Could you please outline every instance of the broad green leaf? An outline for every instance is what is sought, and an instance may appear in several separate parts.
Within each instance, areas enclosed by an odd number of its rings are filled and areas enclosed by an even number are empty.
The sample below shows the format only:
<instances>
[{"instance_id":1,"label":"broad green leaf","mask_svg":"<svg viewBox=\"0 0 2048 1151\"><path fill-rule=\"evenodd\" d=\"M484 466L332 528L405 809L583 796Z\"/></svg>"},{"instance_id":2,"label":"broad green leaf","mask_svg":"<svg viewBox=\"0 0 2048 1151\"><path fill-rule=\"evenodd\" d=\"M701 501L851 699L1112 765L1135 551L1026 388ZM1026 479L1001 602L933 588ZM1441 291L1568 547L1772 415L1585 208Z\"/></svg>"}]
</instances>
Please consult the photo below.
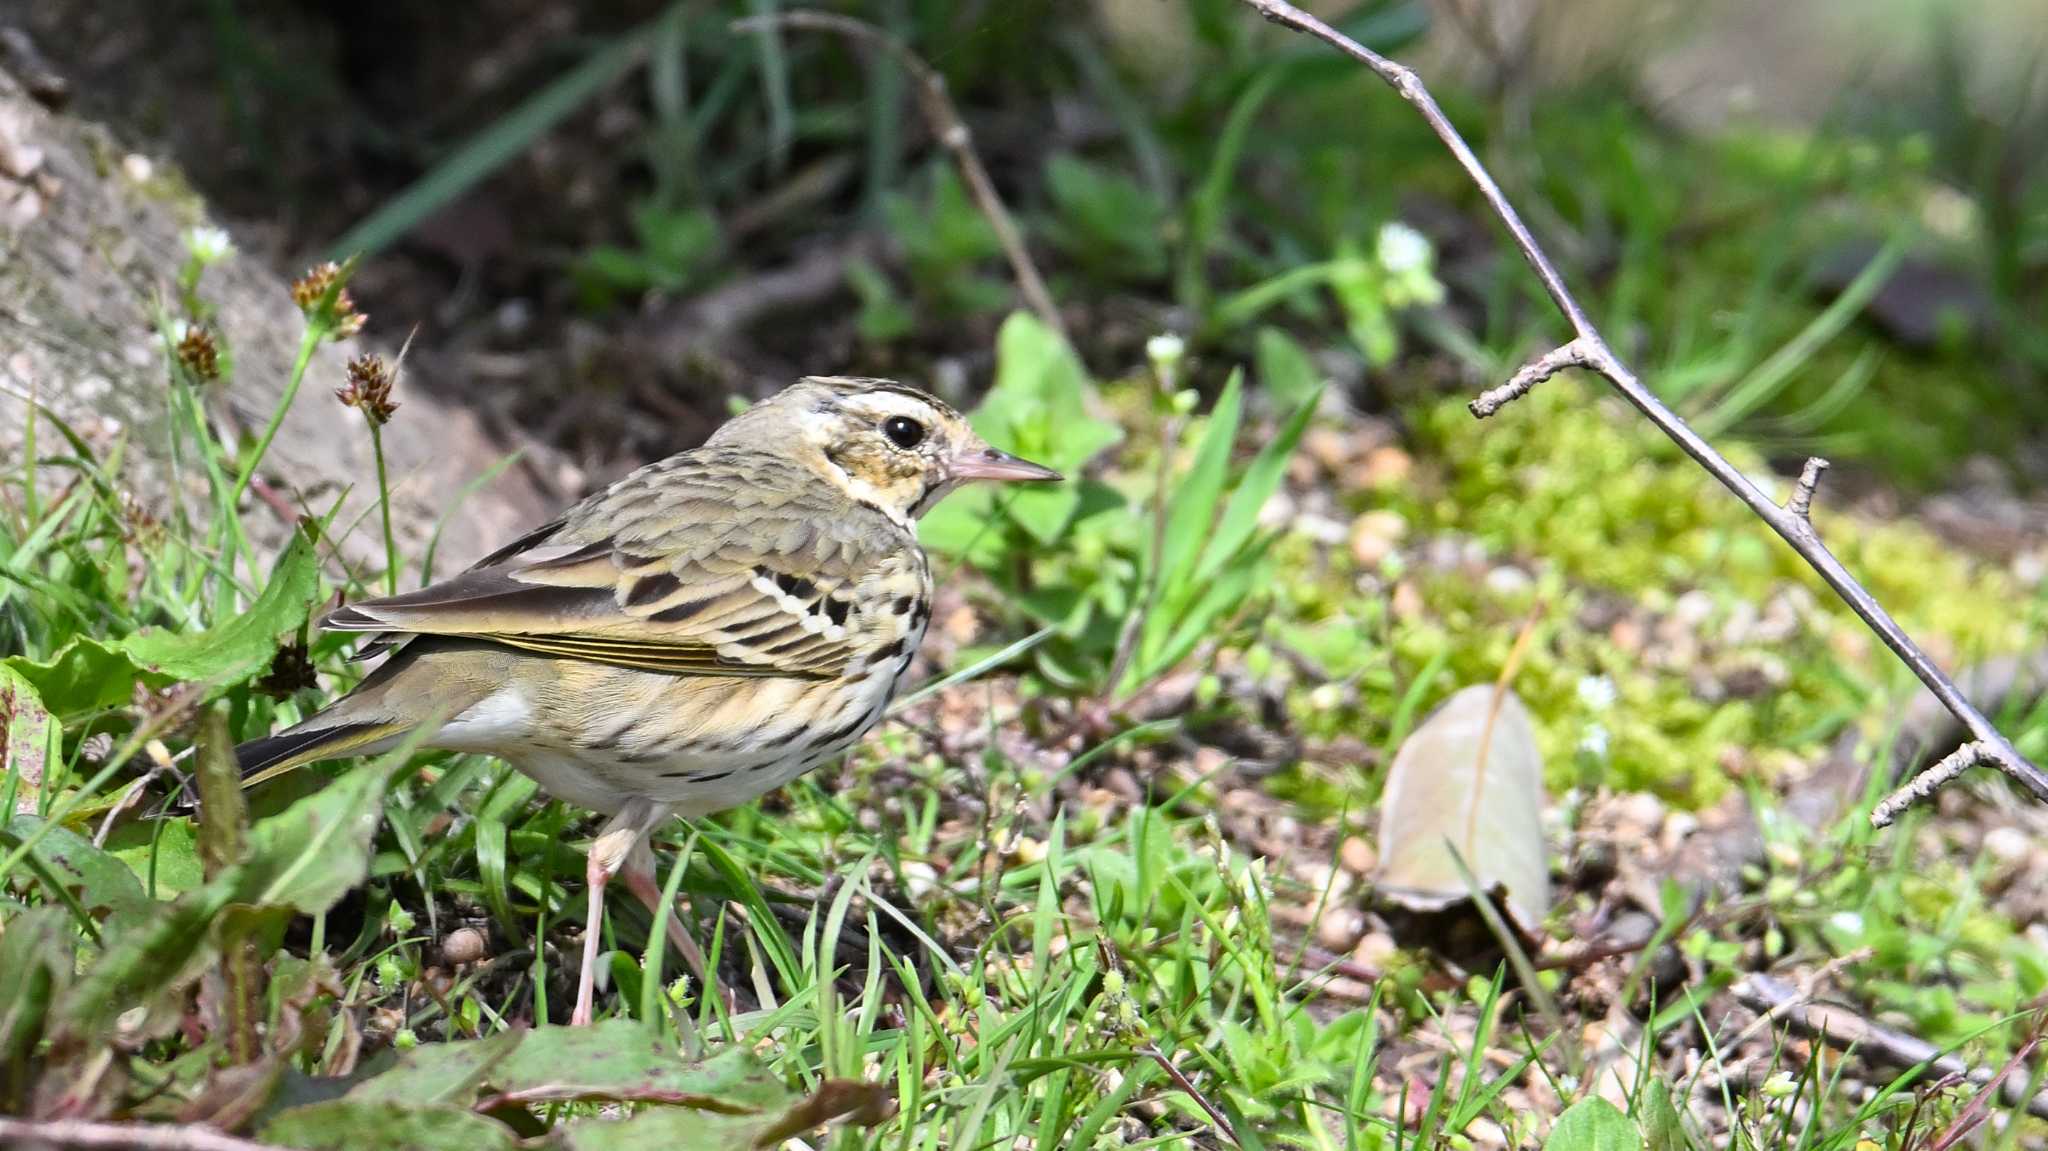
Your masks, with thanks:
<instances>
[{"instance_id":1,"label":"broad green leaf","mask_svg":"<svg viewBox=\"0 0 2048 1151\"><path fill-rule=\"evenodd\" d=\"M1643 1140L1635 1124L1614 1105L1599 1097L1588 1097L1573 1105L1560 1116L1544 1144L1544 1151L1642 1151Z\"/></svg>"},{"instance_id":2,"label":"broad green leaf","mask_svg":"<svg viewBox=\"0 0 2048 1151\"><path fill-rule=\"evenodd\" d=\"M260 1130L262 1142L309 1151L516 1151L522 1142L507 1125L453 1106L412 1107L397 1103L346 1098L294 1107L279 1114Z\"/></svg>"},{"instance_id":3,"label":"broad green leaf","mask_svg":"<svg viewBox=\"0 0 2048 1151\"><path fill-rule=\"evenodd\" d=\"M1058 542L1080 508L1081 496L1076 482L1071 478L1061 483L1036 486L1011 492L1005 506L1008 516L1040 543L1050 545Z\"/></svg>"},{"instance_id":4,"label":"broad green leaf","mask_svg":"<svg viewBox=\"0 0 2048 1151\"><path fill-rule=\"evenodd\" d=\"M400 755L388 755L347 774L276 815L257 823L247 835L248 853L244 863L209 883L209 889L230 882L233 901L269 906L288 906L308 915L325 912L366 877L386 784L404 760Z\"/></svg>"},{"instance_id":5,"label":"broad green leaf","mask_svg":"<svg viewBox=\"0 0 2048 1151\"><path fill-rule=\"evenodd\" d=\"M93 845L90 840L62 826L45 829L30 855L42 872L64 885L85 912L97 919L104 918L114 934L148 919L154 908L131 869L123 861ZM16 815L0 833L0 842L12 849L44 827L44 820L34 815Z\"/></svg>"},{"instance_id":6,"label":"broad green leaf","mask_svg":"<svg viewBox=\"0 0 2048 1151\"><path fill-rule=\"evenodd\" d=\"M1213 529L1216 508L1228 477L1230 458L1242 415L1242 373L1234 371L1217 401L1187 473L1172 489L1162 552L1155 560L1155 570L1163 576L1162 598L1170 601L1185 593L1196 556Z\"/></svg>"},{"instance_id":7,"label":"broad green leaf","mask_svg":"<svg viewBox=\"0 0 2048 1151\"><path fill-rule=\"evenodd\" d=\"M997 381L971 417L972 426L992 445L1062 471L1073 485L1080 469L1093 456L1123 438L1117 425L1094 417L1088 412L1092 387L1083 366L1062 337L1035 317L1021 312L1008 317L997 336Z\"/></svg>"},{"instance_id":8,"label":"broad green leaf","mask_svg":"<svg viewBox=\"0 0 2048 1151\"><path fill-rule=\"evenodd\" d=\"M246 839L248 856L170 904L155 904L146 923L119 936L61 1002L58 1014L69 1034L82 1037L101 1034L119 1014L136 1005L162 1007L217 954L214 924L231 905L246 904L261 908L288 908L307 914L322 914L366 876L385 785L403 760L388 755L255 825ZM150 1025L162 1025L162 1016L152 1016Z\"/></svg>"},{"instance_id":9,"label":"broad green leaf","mask_svg":"<svg viewBox=\"0 0 2048 1151\"><path fill-rule=\"evenodd\" d=\"M51 717L34 685L11 666L0 665L0 774L0 796L10 781L14 791L13 811L37 808L37 797L51 766L61 761L61 726Z\"/></svg>"},{"instance_id":10,"label":"broad green leaf","mask_svg":"<svg viewBox=\"0 0 2048 1151\"><path fill-rule=\"evenodd\" d=\"M165 676L146 674L128 655L94 639L80 635L47 661L38 662L21 655L7 657L3 666L33 687L47 709L56 716L69 717L125 704L133 698L135 684L140 678L154 687L169 682Z\"/></svg>"},{"instance_id":11,"label":"broad green leaf","mask_svg":"<svg viewBox=\"0 0 2048 1151\"><path fill-rule=\"evenodd\" d=\"M302 627L319 595L319 569L311 540L299 532L279 559L262 593L246 612L202 632L184 633L147 628L114 643L114 647L148 670L184 680L234 682L267 666L278 651L278 635Z\"/></svg>"},{"instance_id":12,"label":"broad green leaf","mask_svg":"<svg viewBox=\"0 0 2048 1151\"><path fill-rule=\"evenodd\" d=\"M1255 365L1260 385L1266 393L1284 405L1298 406L1312 399L1323 387L1323 376L1307 352L1290 336L1278 328L1266 326L1258 330L1255 351Z\"/></svg>"},{"instance_id":13,"label":"broad green leaf","mask_svg":"<svg viewBox=\"0 0 2048 1151\"><path fill-rule=\"evenodd\" d=\"M1381 863L1376 885L1385 897L1413 910L1437 910L1470 898L1470 889L1456 862L1460 857L1484 888L1504 885L1512 917L1526 930L1540 923L1550 908L1549 876L1541 825L1544 802L1541 758L1530 713L1513 691L1481 683L1456 692L1402 743L1387 776L1380 823Z\"/></svg>"},{"instance_id":14,"label":"broad green leaf","mask_svg":"<svg viewBox=\"0 0 2048 1151\"><path fill-rule=\"evenodd\" d=\"M204 878L193 821L186 818L168 818L163 820L135 821L116 828L107 841L109 852L128 866L154 900L171 898L202 886Z\"/></svg>"},{"instance_id":15,"label":"broad green leaf","mask_svg":"<svg viewBox=\"0 0 2048 1151\"><path fill-rule=\"evenodd\" d=\"M976 567L986 569L1001 563L1004 555L1005 528L996 514L995 489L986 485L975 485L950 495L918 521L916 528L920 542L931 551L955 557Z\"/></svg>"},{"instance_id":16,"label":"broad green leaf","mask_svg":"<svg viewBox=\"0 0 2048 1151\"><path fill-rule=\"evenodd\" d=\"M478 1040L424 1044L400 1055L393 1067L352 1087L346 1096L349 1100L413 1105L450 1104L469 1106L487 1077L531 1032L523 1030L509 1030Z\"/></svg>"},{"instance_id":17,"label":"broad green leaf","mask_svg":"<svg viewBox=\"0 0 2048 1151\"><path fill-rule=\"evenodd\" d=\"M1244 547L1256 529L1260 512L1284 480L1287 464L1305 432L1316 408L1320 393L1319 385L1296 409L1276 435L1262 447L1237 484L1196 570L1194 582L1199 585L1214 575Z\"/></svg>"},{"instance_id":18,"label":"broad green leaf","mask_svg":"<svg viewBox=\"0 0 2048 1151\"><path fill-rule=\"evenodd\" d=\"M153 1009L141 1030L150 1033L176 1020L175 1000L183 986L200 973L212 956L210 930L215 917L233 901L231 887L219 881L168 904L157 904L151 918L142 926L119 936L58 1000L53 1014L55 1027L68 1037L81 1041L98 1038L126 1011L137 1005Z\"/></svg>"},{"instance_id":19,"label":"broad green leaf","mask_svg":"<svg viewBox=\"0 0 2048 1151\"><path fill-rule=\"evenodd\" d=\"M491 1070L487 1077L491 1090L508 1102L561 1101L659 1102L726 1111L772 1111L787 1104L789 1092L748 1050L725 1050L701 1062L690 1062L636 1020L612 1018L584 1028L549 1027L534 1031Z\"/></svg>"},{"instance_id":20,"label":"broad green leaf","mask_svg":"<svg viewBox=\"0 0 2048 1151\"><path fill-rule=\"evenodd\" d=\"M569 1151L734 1151L745 1148L771 1148L841 1117L869 1126L885 1118L890 1091L881 1084L829 1079L811 1096L747 1114L725 1114L669 1108L650 1108L624 1122L596 1119L576 1123L561 1131L559 1145Z\"/></svg>"},{"instance_id":21,"label":"broad green leaf","mask_svg":"<svg viewBox=\"0 0 2048 1151\"><path fill-rule=\"evenodd\" d=\"M0 1108L16 1114L35 1071L24 1064L40 1040L51 1000L71 977L75 964L72 941L74 931L62 909L50 906L35 908L9 918L5 932L0 934Z\"/></svg>"}]
</instances>

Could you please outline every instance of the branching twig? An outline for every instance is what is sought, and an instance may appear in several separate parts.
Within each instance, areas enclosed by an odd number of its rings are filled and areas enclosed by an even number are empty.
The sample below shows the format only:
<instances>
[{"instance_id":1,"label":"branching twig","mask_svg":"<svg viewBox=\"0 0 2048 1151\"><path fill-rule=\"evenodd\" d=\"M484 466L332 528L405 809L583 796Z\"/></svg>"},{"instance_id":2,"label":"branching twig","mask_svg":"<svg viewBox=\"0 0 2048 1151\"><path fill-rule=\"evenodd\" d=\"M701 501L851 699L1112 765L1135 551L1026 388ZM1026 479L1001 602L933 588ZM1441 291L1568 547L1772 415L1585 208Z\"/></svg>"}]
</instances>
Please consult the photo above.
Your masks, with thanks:
<instances>
[{"instance_id":1,"label":"branching twig","mask_svg":"<svg viewBox=\"0 0 2048 1151\"><path fill-rule=\"evenodd\" d=\"M799 10L749 17L733 23L735 32L774 28L833 32L889 55L910 75L918 91L920 107L936 139L950 152L971 196L998 238L1027 305L1047 324L1064 336L1066 330L1043 280L1033 263L1020 233L972 145L971 133L947 94L945 78L897 38L871 24L849 16L814 10Z\"/></svg>"},{"instance_id":2,"label":"branching twig","mask_svg":"<svg viewBox=\"0 0 2048 1151\"><path fill-rule=\"evenodd\" d=\"M1745 977L1729 989L1736 999L1751 1010L1779 1018L1799 1034L1818 1039L1838 1049L1848 1051L1867 1064L1900 1069L1925 1066L1924 1077L1954 1076L1983 1088L1998 1076L1988 1069L1972 1068L1958 1057L1925 1040L1879 1025L1844 1007L1804 999L1798 990L1771 976L1759 973ZM2010 1105L2036 1117L2048 1118L2048 1093L2029 1096L2022 1081L2002 1079L2001 1096Z\"/></svg>"},{"instance_id":3,"label":"branching twig","mask_svg":"<svg viewBox=\"0 0 2048 1151\"><path fill-rule=\"evenodd\" d=\"M1573 341L1521 369L1508 384L1484 394L1472 406L1475 415L1484 417L1566 366L1580 366L1597 373L1698 464L1733 493L1786 542L1964 725L1974 742L1914 781L1872 812L1872 822L1882 827L1908 804L1925 797L1975 763L1994 766L2027 788L2037 799L2048 803L2048 774L2024 758L1826 548L1809 520L1810 504L1824 461L1810 460L1790 499L1781 507L1658 399L1613 352L1502 190L1411 69L1374 52L1284 0L1240 0L1269 21L1320 40L1358 61L1398 92L1420 114L1470 178L1573 331Z\"/></svg>"},{"instance_id":4,"label":"branching twig","mask_svg":"<svg viewBox=\"0 0 2048 1151\"><path fill-rule=\"evenodd\" d=\"M1468 408L1476 418L1487 418L1564 369L1589 367L1590 363L1579 342L1574 340L1541 356L1522 367L1504 384L1484 392L1468 404Z\"/></svg>"},{"instance_id":5,"label":"branching twig","mask_svg":"<svg viewBox=\"0 0 2048 1151\"><path fill-rule=\"evenodd\" d=\"M113 1151L283 1151L275 1145L248 1140L205 1127L68 1120L31 1120L0 1117L0 1146L55 1146Z\"/></svg>"}]
</instances>

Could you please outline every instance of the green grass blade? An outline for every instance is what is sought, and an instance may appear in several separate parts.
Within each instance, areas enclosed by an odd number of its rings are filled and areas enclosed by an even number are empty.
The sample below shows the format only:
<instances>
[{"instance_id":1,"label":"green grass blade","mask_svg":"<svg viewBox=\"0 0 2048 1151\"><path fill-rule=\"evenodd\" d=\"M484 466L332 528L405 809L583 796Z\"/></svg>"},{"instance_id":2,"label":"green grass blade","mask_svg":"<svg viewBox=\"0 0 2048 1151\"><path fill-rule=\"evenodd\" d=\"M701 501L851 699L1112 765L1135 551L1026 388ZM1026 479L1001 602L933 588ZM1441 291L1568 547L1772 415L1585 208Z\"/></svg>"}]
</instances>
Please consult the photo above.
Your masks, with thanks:
<instances>
[{"instance_id":1,"label":"green grass blade","mask_svg":"<svg viewBox=\"0 0 2048 1151\"><path fill-rule=\"evenodd\" d=\"M511 111L463 143L420 178L328 246L336 259L381 251L524 152L535 141L593 99L643 59L661 24L658 19L610 43L514 107Z\"/></svg>"}]
</instances>

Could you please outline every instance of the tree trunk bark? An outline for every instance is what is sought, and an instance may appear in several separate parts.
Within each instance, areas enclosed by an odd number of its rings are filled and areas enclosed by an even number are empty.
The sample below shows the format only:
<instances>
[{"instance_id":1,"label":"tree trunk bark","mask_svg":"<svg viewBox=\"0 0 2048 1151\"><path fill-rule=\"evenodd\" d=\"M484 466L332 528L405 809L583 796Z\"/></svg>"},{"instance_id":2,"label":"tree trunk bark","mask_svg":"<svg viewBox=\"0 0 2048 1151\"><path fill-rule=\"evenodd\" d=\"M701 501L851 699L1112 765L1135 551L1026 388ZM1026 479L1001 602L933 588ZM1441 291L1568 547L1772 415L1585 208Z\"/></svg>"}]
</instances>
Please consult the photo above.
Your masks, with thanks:
<instances>
[{"instance_id":1,"label":"tree trunk bark","mask_svg":"<svg viewBox=\"0 0 2048 1151\"><path fill-rule=\"evenodd\" d=\"M32 83L0 69L0 466L19 477L32 397L93 443L99 457L124 440L118 479L148 511L161 516L175 500L204 500L193 466L174 486L169 451L171 373L157 315L174 313L185 229L208 223L204 204L172 166L128 153L107 130L38 104ZM508 540L550 510L522 468L509 467L457 504L463 490L506 455L474 415L400 379L396 397L402 406L383 434L401 552L415 561L444 512L448 517L435 564L443 574ZM335 400L350 353L376 347L361 339L317 349L300 391L263 463L260 476L271 499L250 498L245 521L255 538L273 546L290 528L289 510L303 507L322 515L340 498L334 529L348 558L381 564L383 547L375 509L376 476L363 417ZM207 269L198 290L211 303L231 372L204 392L205 411L222 441L237 444L259 433L282 396L305 326L284 278L244 255ZM69 449L45 419L35 442L38 457L67 456ZM45 483L68 484L77 473L61 466L38 469Z\"/></svg>"}]
</instances>

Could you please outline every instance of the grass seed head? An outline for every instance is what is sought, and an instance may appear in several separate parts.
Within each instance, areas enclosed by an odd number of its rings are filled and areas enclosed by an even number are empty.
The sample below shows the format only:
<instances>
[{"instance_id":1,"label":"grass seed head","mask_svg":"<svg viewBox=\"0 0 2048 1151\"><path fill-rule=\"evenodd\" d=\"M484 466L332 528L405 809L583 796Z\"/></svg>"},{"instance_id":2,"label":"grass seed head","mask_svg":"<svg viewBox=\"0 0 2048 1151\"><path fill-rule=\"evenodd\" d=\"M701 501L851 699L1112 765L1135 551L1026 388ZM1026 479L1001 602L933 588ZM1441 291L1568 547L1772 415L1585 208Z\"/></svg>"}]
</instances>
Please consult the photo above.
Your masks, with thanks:
<instances>
[{"instance_id":1,"label":"grass seed head","mask_svg":"<svg viewBox=\"0 0 2048 1151\"><path fill-rule=\"evenodd\" d=\"M357 408L377 427L388 423L398 405L391 397L397 374L375 353L365 353L352 358L347 367L347 385L335 391L336 396L344 405Z\"/></svg>"}]
</instances>

